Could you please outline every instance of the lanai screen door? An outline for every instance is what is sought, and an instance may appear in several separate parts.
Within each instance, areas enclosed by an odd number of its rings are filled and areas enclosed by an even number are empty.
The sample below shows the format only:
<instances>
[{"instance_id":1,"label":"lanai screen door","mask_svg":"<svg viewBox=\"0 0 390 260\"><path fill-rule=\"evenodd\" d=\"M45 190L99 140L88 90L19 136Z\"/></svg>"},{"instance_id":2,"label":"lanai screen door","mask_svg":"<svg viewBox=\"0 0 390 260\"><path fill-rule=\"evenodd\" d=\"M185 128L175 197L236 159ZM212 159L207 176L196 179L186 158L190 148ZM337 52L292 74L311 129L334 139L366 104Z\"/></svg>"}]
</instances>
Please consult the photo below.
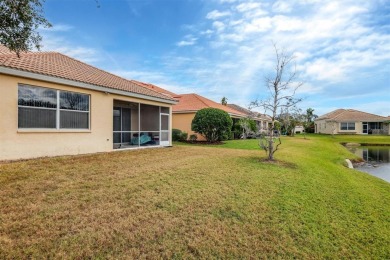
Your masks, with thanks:
<instances>
[{"instance_id":1,"label":"lanai screen door","mask_svg":"<svg viewBox=\"0 0 390 260\"><path fill-rule=\"evenodd\" d=\"M161 139L160 141L160 145L165 146L169 145L169 115L161 114L161 124L160 135Z\"/></svg>"},{"instance_id":2,"label":"lanai screen door","mask_svg":"<svg viewBox=\"0 0 390 260\"><path fill-rule=\"evenodd\" d=\"M143 146L170 146L170 108L139 103L119 101L114 101L113 118L113 149L124 148L135 148Z\"/></svg>"}]
</instances>

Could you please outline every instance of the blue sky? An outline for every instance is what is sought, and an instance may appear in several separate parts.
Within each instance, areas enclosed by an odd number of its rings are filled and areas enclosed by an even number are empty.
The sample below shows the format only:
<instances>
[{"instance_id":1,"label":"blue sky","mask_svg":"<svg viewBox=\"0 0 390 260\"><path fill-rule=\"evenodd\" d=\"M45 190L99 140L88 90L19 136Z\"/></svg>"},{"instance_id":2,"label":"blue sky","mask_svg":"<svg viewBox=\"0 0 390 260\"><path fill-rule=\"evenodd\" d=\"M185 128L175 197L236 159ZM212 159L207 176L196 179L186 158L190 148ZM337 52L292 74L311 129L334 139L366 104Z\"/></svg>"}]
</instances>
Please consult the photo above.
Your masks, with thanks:
<instances>
[{"instance_id":1,"label":"blue sky","mask_svg":"<svg viewBox=\"0 0 390 260\"><path fill-rule=\"evenodd\" d=\"M99 8L94 0L46 0L44 7L45 15L54 26L50 29L41 29L44 50L58 51L123 77L152 83L176 93L197 93L218 102L224 96L228 98L228 103L235 103L245 107L254 99L262 99L268 96L264 81L265 77L271 75L275 59L272 42L294 55L300 80L305 83L296 94L304 99L299 105L303 110L311 106L319 116L336 108L352 108L386 116L390 114L390 1L386 0L284 0L274 1L212 0L98 0Z\"/></svg>"}]
</instances>

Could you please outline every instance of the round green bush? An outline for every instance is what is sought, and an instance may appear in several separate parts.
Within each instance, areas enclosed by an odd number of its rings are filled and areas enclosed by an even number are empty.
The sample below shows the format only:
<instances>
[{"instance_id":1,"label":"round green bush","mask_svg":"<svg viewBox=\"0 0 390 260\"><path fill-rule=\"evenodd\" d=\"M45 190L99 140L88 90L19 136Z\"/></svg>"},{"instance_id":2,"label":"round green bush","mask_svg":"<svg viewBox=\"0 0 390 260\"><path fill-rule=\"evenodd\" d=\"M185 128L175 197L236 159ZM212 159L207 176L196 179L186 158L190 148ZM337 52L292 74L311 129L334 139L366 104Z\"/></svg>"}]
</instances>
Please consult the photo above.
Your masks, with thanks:
<instances>
[{"instance_id":1,"label":"round green bush","mask_svg":"<svg viewBox=\"0 0 390 260\"><path fill-rule=\"evenodd\" d=\"M192 121L191 129L195 132L200 134L205 137L208 142L215 142L228 139L231 134L231 130L233 122L228 113L222 110L214 108L205 108L200 110L196 113L194 118Z\"/></svg>"}]
</instances>

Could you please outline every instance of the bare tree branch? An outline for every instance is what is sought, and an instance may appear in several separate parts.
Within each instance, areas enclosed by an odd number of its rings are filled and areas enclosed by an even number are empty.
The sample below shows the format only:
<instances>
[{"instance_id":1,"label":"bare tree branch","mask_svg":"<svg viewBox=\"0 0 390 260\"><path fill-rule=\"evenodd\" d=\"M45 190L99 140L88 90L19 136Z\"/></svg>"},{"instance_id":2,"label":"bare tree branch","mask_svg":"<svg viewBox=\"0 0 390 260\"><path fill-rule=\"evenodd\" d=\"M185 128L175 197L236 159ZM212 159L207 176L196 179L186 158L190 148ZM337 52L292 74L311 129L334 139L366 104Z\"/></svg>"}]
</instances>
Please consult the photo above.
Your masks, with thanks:
<instances>
[{"instance_id":1,"label":"bare tree branch","mask_svg":"<svg viewBox=\"0 0 390 260\"><path fill-rule=\"evenodd\" d=\"M271 118L271 125L269 133L267 137L267 145L264 140L264 139L259 143L260 147L266 151L269 160L274 160L274 154L278 149L281 144L281 141L279 137L279 144L274 145L275 137L275 131L277 131L275 123L279 111L293 107L303 99L295 98L296 90L304 84L301 82L297 81L298 75L294 56L284 53L286 51L278 49L276 44L273 43L276 58L274 70L274 75L272 76L265 77L265 84L269 92L269 98L264 100L256 100L250 103L249 108L252 109L256 107L263 107L266 113L269 110Z\"/></svg>"}]
</instances>

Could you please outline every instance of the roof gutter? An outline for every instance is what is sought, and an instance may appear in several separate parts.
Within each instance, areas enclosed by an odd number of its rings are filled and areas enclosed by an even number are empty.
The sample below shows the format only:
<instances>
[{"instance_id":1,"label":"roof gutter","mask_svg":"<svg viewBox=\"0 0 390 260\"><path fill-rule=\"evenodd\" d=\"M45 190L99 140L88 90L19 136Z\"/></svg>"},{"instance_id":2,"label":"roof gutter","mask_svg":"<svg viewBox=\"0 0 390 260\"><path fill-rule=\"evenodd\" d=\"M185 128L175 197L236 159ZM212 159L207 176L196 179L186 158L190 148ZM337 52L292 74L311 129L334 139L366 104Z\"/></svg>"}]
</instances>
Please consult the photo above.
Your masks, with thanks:
<instances>
[{"instance_id":1,"label":"roof gutter","mask_svg":"<svg viewBox=\"0 0 390 260\"><path fill-rule=\"evenodd\" d=\"M133 97L153 101L170 104L177 104L179 101L169 100L165 99L131 92L127 91L100 86L67 79L51 76L30 72L0 66L0 73L32 79L55 83L64 85L68 85L81 88L103 92L112 94L116 94L124 96Z\"/></svg>"}]
</instances>

